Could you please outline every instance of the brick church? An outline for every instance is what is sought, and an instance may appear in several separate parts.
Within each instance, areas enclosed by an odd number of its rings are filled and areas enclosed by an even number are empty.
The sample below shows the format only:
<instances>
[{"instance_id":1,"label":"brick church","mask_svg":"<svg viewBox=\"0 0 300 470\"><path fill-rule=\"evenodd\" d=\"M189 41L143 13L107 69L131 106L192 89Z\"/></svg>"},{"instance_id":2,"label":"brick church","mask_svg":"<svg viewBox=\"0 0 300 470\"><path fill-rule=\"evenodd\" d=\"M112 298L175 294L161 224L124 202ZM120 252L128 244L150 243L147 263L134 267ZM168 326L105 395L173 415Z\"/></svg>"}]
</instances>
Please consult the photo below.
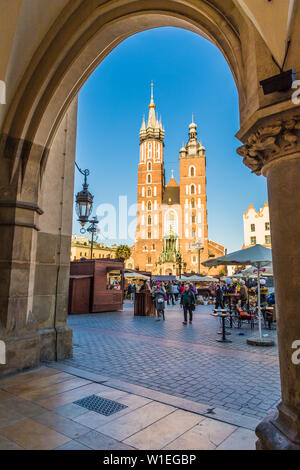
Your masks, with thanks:
<instances>
[{"instance_id":1,"label":"brick church","mask_svg":"<svg viewBox=\"0 0 300 470\"><path fill-rule=\"evenodd\" d=\"M207 213L206 176L206 159L205 148L197 139L197 126L193 121L189 127L188 143L179 150L179 184L175 179L173 174L167 185L165 179L164 156L164 143L165 131L156 113L156 107L153 97L153 85L152 83L148 121L143 120L140 132L140 157L138 165L137 218L137 225L135 245L132 250L132 256L127 265L136 269L150 271L154 274L166 275L184 273L199 273L199 253L200 251L200 273L204 274L217 272L201 265L201 262L211 257L222 256L225 252L225 247L208 239Z\"/></svg>"}]
</instances>

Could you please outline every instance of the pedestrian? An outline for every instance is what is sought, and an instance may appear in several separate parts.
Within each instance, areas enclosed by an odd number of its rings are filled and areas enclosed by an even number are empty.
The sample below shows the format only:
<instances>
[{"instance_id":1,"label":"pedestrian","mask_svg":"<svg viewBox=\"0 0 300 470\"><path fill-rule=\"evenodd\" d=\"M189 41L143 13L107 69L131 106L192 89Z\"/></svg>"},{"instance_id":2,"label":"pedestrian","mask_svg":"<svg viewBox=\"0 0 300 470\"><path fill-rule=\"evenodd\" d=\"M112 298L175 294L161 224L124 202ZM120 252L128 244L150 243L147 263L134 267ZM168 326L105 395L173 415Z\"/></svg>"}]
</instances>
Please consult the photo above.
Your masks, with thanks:
<instances>
[{"instance_id":1,"label":"pedestrian","mask_svg":"<svg viewBox=\"0 0 300 470\"><path fill-rule=\"evenodd\" d=\"M165 298L166 292L160 282L158 282L156 287L154 289L153 294L155 305L157 316L157 317L156 321L160 321L160 315L162 315L164 321L165 319L165 313L164 315L165 307Z\"/></svg>"},{"instance_id":2,"label":"pedestrian","mask_svg":"<svg viewBox=\"0 0 300 470\"><path fill-rule=\"evenodd\" d=\"M247 304L248 300L248 289L244 280L241 280L240 283L240 298L241 308L242 308Z\"/></svg>"},{"instance_id":3,"label":"pedestrian","mask_svg":"<svg viewBox=\"0 0 300 470\"><path fill-rule=\"evenodd\" d=\"M217 309L219 308L224 309L224 294L220 284L217 284L216 291L216 297L215 308Z\"/></svg>"},{"instance_id":4,"label":"pedestrian","mask_svg":"<svg viewBox=\"0 0 300 470\"><path fill-rule=\"evenodd\" d=\"M196 301L194 293L191 287L187 284L184 286L184 290L181 296L181 304L183 308L184 314L184 319L183 324L187 326L187 315L189 312L189 323L192 324L193 316L193 312L195 309L195 305Z\"/></svg>"},{"instance_id":5,"label":"pedestrian","mask_svg":"<svg viewBox=\"0 0 300 470\"><path fill-rule=\"evenodd\" d=\"M133 281L130 282L132 283L130 283L128 288L128 292L130 296L131 303L133 304L135 299L136 287Z\"/></svg>"},{"instance_id":6,"label":"pedestrian","mask_svg":"<svg viewBox=\"0 0 300 470\"><path fill-rule=\"evenodd\" d=\"M175 300L175 304L178 299L178 286L176 282L173 282L172 287L173 299Z\"/></svg>"},{"instance_id":7,"label":"pedestrian","mask_svg":"<svg viewBox=\"0 0 300 470\"><path fill-rule=\"evenodd\" d=\"M170 281L169 281L166 288L167 298L167 305L170 305L170 298L172 301L172 305L175 305L173 291L173 287Z\"/></svg>"}]
</instances>

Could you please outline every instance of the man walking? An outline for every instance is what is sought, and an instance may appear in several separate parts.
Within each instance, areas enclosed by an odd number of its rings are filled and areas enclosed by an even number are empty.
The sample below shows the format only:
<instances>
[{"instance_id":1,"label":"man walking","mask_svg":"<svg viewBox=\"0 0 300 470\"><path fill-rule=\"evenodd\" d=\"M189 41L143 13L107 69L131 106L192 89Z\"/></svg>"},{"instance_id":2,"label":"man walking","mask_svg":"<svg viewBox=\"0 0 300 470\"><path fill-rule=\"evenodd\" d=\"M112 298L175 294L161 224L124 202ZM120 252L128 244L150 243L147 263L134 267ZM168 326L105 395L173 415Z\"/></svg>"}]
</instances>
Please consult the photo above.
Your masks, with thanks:
<instances>
[{"instance_id":1,"label":"man walking","mask_svg":"<svg viewBox=\"0 0 300 470\"><path fill-rule=\"evenodd\" d=\"M218 284L216 290L216 298L215 309L222 308L220 309L224 309L224 293L222 289L220 284Z\"/></svg>"},{"instance_id":2,"label":"man walking","mask_svg":"<svg viewBox=\"0 0 300 470\"><path fill-rule=\"evenodd\" d=\"M189 312L189 323L192 324L193 316L193 311L195 308L196 299L193 291L187 283L184 287L184 290L181 296L181 300L180 304L182 305L184 313L184 318L183 325L187 325L187 315Z\"/></svg>"},{"instance_id":3,"label":"man walking","mask_svg":"<svg viewBox=\"0 0 300 470\"><path fill-rule=\"evenodd\" d=\"M129 286L128 291L128 292L130 295L130 299L132 304L133 304L135 299L136 287L132 280Z\"/></svg>"},{"instance_id":4,"label":"man walking","mask_svg":"<svg viewBox=\"0 0 300 470\"><path fill-rule=\"evenodd\" d=\"M174 298L173 290L173 286L172 286L171 282L168 282L166 290L167 296L167 304L170 305L170 298L172 301L172 305L175 305Z\"/></svg>"}]
</instances>

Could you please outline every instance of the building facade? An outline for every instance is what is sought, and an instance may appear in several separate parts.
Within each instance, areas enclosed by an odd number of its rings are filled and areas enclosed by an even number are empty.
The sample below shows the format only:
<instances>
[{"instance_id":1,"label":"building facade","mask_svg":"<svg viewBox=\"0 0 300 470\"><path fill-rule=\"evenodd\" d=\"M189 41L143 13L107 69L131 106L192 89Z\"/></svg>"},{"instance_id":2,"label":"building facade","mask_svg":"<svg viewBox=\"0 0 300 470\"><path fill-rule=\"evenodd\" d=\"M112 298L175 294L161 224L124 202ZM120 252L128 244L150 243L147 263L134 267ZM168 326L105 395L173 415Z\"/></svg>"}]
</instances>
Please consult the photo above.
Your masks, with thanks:
<instances>
[{"instance_id":1,"label":"building facade","mask_svg":"<svg viewBox=\"0 0 300 470\"><path fill-rule=\"evenodd\" d=\"M265 246L271 248L271 240L270 223L269 208L267 200L263 207L257 212L252 203L250 205L247 210L243 215L244 235L244 243L243 248L247 248L251 246L256 244L260 244Z\"/></svg>"},{"instance_id":2,"label":"building facade","mask_svg":"<svg viewBox=\"0 0 300 470\"><path fill-rule=\"evenodd\" d=\"M88 237L79 237L76 235L72 235L71 250L70 257L70 261L74 261L79 260L82 258L91 259L91 245L90 241ZM116 258L116 250L117 246L108 247L104 245L106 244L94 242L93 247L93 259L112 259Z\"/></svg>"},{"instance_id":3,"label":"building facade","mask_svg":"<svg viewBox=\"0 0 300 470\"><path fill-rule=\"evenodd\" d=\"M197 139L197 126L193 121L189 127L188 141L179 151L179 184L175 179L173 173L170 181L166 184L164 161L164 142L165 132L161 122L156 113L156 106L154 102L152 83L151 88L151 100L149 106L149 114L147 122L143 119L142 126L140 130L140 156L138 166L138 180L137 201L138 205L136 239L132 255L135 269L146 270L156 274L176 274L180 271L189 273L194 272L207 273L209 269L201 266L201 262L212 256L222 256L225 252L224 246L208 240L207 213L206 177L206 157L205 148Z\"/></svg>"}]
</instances>

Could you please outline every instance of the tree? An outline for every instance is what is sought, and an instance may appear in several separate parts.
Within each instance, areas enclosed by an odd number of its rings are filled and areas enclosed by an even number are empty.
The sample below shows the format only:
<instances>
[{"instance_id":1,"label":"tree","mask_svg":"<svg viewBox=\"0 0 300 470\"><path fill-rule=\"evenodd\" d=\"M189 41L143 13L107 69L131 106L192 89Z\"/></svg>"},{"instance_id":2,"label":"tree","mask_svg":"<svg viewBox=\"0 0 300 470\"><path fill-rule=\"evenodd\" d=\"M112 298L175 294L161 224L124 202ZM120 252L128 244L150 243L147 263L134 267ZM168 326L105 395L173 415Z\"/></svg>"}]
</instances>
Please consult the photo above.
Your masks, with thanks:
<instances>
[{"instance_id":1,"label":"tree","mask_svg":"<svg viewBox=\"0 0 300 470\"><path fill-rule=\"evenodd\" d=\"M115 255L117 259L121 259L125 261L126 260L130 258L131 254L131 248L126 245L121 245L116 248L116 251Z\"/></svg>"}]
</instances>

